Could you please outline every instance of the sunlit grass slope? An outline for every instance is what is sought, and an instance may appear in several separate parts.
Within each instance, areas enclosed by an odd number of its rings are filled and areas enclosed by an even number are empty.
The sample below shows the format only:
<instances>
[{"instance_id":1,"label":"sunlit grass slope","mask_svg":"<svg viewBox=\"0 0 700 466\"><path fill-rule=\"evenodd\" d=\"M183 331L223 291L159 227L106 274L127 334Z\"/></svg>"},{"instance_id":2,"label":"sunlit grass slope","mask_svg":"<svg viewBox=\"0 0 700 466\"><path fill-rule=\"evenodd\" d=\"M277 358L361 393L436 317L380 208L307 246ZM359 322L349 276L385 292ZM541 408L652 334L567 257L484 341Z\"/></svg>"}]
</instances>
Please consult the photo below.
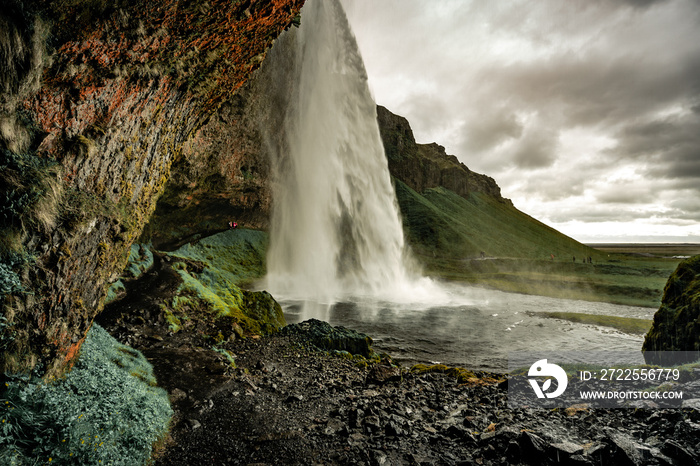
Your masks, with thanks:
<instances>
[{"instance_id":1,"label":"sunlit grass slope","mask_svg":"<svg viewBox=\"0 0 700 466\"><path fill-rule=\"evenodd\" d=\"M396 179L396 191L409 239L420 253L431 255L435 254L456 259L479 258L481 252L490 257L507 257L541 259L550 259L553 253L558 261L565 260L571 262L574 256L580 261L585 257L601 258L600 253L549 227L509 205L500 202L482 193L471 192L468 200L442 187L428 189L422 195L417 193L400 181Z\"/></svg>"},{"instance_id":2,"label":"sunlit grass slope","mask_svg":"<svg viewBox=\"0 0 700 466\"><path fill-rule=\"evenodd\" d=\"M666 279L676 266L678 260L607 253L588 247L544 224L511 206L480 192L471 192L466 199L443 187L427 189L422 195L395 178L394 182L408 242L428 273L445 279L465 281L508 291L653 307L658 307ZM590 256L592 263L584 262Z\"/></svg>"}]
</instances>

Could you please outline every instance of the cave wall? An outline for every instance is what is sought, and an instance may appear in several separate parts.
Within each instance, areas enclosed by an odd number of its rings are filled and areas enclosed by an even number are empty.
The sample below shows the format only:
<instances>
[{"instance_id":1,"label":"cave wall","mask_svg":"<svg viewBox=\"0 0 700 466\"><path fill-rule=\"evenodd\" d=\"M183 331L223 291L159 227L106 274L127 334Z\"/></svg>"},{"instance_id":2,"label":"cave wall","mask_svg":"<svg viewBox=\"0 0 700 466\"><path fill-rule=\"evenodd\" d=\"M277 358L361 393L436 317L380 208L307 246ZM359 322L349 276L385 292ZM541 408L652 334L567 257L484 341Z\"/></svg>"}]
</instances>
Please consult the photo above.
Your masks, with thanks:
<instances>
[{"instance_id":1,"label":"cave wall","mask_svg":"<svg viewBox=\"0 0 700 466\"><path fill-rule=\"evenodd\" d=\"M294 106L294 70L297 53L296 38L297 28L288 28L279 35L260 67L240 89L220 106L183 146L182 155L172 166L170 178L140 241L153 244L157 249L172 250L188 241L215 233L227 228L230 220L242 227L267 230L272 206L271 190L273 181L273 163L280 171L285 162L275 159L287 153L286 115L289 108Z\"/></svg>"},{"instance_id":2,"label":"cave wall","mask_svg":"<svg viewBox=\"0 0 700 466\"><path fill-rule=\"evenodd\" d=\"M303 0L245 1L158 0L148 3L148 9L138 0L36 0L10 1L0 14L0 58L4 66L0 79L4 92L0 105L0 151L2 211L0 274L2 366L4 373L36 371L46 377L58 375L72 362L96 314L100 311L107 286L124 267L131 244L138 238L168 180L172 163L198 147L186 144L260 65L273 39L297 20Z\"/></svg>"}]
</instances>

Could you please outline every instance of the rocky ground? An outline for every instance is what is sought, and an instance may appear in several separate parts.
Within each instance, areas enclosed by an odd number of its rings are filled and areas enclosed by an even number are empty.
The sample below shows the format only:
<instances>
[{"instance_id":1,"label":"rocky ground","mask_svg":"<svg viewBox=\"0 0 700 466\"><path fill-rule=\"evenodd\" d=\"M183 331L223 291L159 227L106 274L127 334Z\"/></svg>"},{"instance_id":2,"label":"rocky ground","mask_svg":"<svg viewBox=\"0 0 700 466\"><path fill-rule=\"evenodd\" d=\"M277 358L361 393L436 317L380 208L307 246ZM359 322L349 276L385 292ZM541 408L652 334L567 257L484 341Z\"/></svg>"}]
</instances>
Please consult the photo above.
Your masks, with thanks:
<instances>
[{"instance_id":1,"label":"rocky ground","mask_svg":"<svg viewBox=\"0 0 700 466\"><path fill-rule=\"evenodd\" d=\"M142 351L152 363L160 385L169 392L175 413L169 438L158 452L155 465L230 464L355 464L378 465L413 464L457 464L686 465L700 462L700 412L696 409L593 409L580 405L562 409L508 408L506 380L493 373L458 379L448 373L414 372L392 365L390 358L373 363L314 350L304 330L269 336L240 338L233 333L213 351L208 336L218 323L204 319L172 334L158 307L159 300L177 284L177 277L159 260L155 265L123 299L109 306L99 320L116 338Z\"/></svg>"}]
</instances>

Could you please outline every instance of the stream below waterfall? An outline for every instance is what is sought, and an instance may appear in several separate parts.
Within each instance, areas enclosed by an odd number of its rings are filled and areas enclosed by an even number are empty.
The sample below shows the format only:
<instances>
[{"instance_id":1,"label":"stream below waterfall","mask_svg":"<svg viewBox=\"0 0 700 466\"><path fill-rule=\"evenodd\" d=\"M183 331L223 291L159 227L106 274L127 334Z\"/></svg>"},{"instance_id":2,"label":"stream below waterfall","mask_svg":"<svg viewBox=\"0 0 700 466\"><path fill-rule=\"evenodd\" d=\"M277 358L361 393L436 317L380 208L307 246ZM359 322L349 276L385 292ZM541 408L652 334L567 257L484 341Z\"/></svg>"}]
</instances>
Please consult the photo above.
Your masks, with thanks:
<instances>
[{"instance_id":1,"label":"stream below waterfall","mask_svg":"<svg viewBox=\"0 0 700 466\"><path fill-rule=\"evenodd\" d=\"M373 298L347 297L333 305L279 296L278 300L282 306L289 324L313 318L354 329L368 334L373 338L375 351L385 352L404 365L441 363L447 365L502 372L507 370L509 357L519 353L542 351L561 352L590 351L628 354L631 362L644 363L641 351L643 336L627 334L608 327L577 323L545 317L542 313L548 311L571 312L652 319L655 309L502 292L454 284L442 284L451 300L436 305L381 302Z\"/></svg>"}]
</instances>

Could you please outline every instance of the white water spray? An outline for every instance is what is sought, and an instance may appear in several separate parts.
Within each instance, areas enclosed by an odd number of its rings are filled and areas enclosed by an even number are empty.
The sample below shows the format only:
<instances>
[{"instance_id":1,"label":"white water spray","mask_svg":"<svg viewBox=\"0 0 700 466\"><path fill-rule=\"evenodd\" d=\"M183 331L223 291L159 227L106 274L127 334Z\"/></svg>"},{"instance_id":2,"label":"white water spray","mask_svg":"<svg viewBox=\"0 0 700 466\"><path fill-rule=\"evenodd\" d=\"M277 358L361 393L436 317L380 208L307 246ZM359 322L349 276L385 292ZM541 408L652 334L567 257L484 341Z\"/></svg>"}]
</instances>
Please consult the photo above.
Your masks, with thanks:
<instances>
[{"instance_id":1,"label":"white water spray","mask_svg":"<svg viewBox=\"0 0 700 466\"><path fill-rule=\"evenodd\" d=\"M343 9L337 0L308 0L302 11L303 26L293 33L293 65L284 71L288 76L287 92L291 97L286 110L283 130L287 139L273 164L273 206L270 245L267 261L267 288L276 295L331 303L348 296L366 296L394 300L419 290L419 275L407 265L401 221L376 118L376 107L369 90L363 61Z\"/></svg>"}]
</instances>

